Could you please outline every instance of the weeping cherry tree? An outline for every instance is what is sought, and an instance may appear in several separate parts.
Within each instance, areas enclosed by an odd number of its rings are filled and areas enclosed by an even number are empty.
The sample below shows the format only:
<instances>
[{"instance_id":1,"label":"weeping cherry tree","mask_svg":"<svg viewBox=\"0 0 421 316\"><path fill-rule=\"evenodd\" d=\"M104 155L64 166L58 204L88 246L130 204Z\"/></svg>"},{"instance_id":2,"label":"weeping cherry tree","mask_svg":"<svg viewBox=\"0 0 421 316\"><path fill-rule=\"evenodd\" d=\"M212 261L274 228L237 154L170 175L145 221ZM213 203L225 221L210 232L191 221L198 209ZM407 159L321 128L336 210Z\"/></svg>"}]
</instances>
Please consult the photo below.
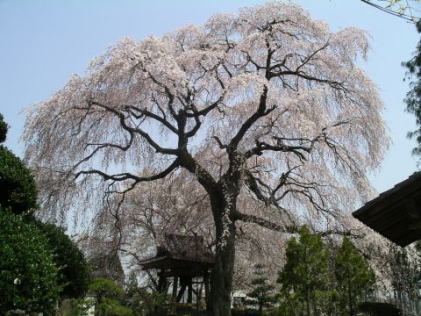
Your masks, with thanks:
<instances>
[{"instance_id":1,"label":"weeping cherry tree","mask_svg":"<svg viewBox=\"0 0 421 316\"><path fill-rule=\"evenodd\" d=\"M73 76L66 85L46 101L35 106L28 115L25 135L27 160L36 171L41 194L40 200L45 209L72 209L76 211L94 208L101 200L106 204L113 195L123 199L126 193L146 182L158 180L183 171L189 174L185 181L192 181L202 188L209 202L214 226L215 262L211 278L210 316L230 315L230 296L235 252L236 228L241 221L288 233L297 233L303 217L317 222L316 228L328 233L346 231L340 224L343 214L352 210L355 204L365 200L370 189L366 176L367 172L378 166L388 142L380 113L382 106L376 87L356 63L359 58L365 58L369 46L365 32L352 27L332 33L324 22L314 20L299 5L280 2L271 2L264 5L242 9L238 14L216 14L201 26L187 26L159 38L149 37L138 41L127 38L121 40L91 62L84 76ZM243 206L245 200L260 206L259 213Z\"/></svg>"}]
</instances>

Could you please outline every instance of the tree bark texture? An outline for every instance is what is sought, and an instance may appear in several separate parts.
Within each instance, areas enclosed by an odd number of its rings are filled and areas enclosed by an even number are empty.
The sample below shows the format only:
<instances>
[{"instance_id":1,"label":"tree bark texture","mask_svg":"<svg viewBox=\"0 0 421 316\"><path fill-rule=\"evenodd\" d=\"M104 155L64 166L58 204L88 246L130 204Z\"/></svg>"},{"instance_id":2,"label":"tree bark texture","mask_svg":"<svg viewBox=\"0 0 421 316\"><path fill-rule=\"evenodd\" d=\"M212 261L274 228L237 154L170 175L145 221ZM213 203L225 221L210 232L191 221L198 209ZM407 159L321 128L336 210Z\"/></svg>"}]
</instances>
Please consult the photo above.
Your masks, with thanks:
<instances>
[{"instance_id":1,"label":"tree bark texture","mask_svg":"<svg viewBox=\"0 0 421 316\"><path fill-rule=\"evenodd\" d=\"M231 296L235 254L235 223L231 215L235 209L236 205L236 198L238 194L235 190L223 190L228 186L219 183L221 193L211 197L212 212L214 217L216 238L215 261L211 274L210 284L211 283L208 314L210 316L231 316ZM236 186L229 186L231 189Z\"/></svg>"}]
</instances>

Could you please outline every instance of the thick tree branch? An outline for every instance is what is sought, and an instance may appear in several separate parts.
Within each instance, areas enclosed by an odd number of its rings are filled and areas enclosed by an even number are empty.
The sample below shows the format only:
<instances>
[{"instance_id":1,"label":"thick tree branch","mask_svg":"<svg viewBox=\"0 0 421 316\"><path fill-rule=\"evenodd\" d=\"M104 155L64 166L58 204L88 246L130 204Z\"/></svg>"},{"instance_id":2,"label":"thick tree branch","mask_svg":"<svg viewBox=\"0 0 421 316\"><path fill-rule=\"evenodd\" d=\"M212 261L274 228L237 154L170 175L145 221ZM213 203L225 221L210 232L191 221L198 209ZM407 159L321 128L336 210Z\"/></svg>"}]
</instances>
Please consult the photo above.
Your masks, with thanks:
<instances>
[{"instance_id":1,"label":"thick tree branch","mask_svg":"<svg viewBox=\"0 0 421 316\"><path fill-rule=\"evenodd\" d=\"M196 176L199 182L210 195L214 196L218 191L218 187L217 183L210 173L195 160L185 149L179 156L180 161L180 165L186 169L191 173Z\"/></svg>"},{"instance_id":2,"label":"thick tree branch","mask_svg":"<svg viewBox=\"0 0 421 316\"><path fill-rule=\"evenodd\" d=\"M255 113L246 120L241 126L239 130L235 136L232 139L227 148L231 151L235 151L237 148L240 142L246 133L255 122L260 118L270 113L273 109L266 111L266 107L267 97L268 87L264 86L262 94L261 94L259 103L258 108Z\"/></svg>"},{"instance_id":3,"label":"thick tree branch","mask_svg":"<svg viewBox=\"0 0 421 316\"><path fill-rule=\"evenodd\" d=\"M291 76L296 76L300 78L315 82L327 84L333 88L337 90L347 91L347 90L343 83L338 81L321 78L316 77L305 73L305 72L298 70L282 70L284 71L271 72L269 75L270 78L286 76L290 75Z\"/></svg>"},{"instance_id":4,"label":"thick tree branch","mask_svg":"<svg viewBox=\"0 0 421 316\"><path fill-rule=\"evenodd\" d=\"M92 174L101 176L105 181L110 180L116 182L121 182L127 180L132 180L136 183L141 182L147 182L152 181L166 177L168 175L178 167L180 166L179 159L176 159L171 165L161 172L151 176L145 177L138 176L131 173L109 174L103 171L95 169L85 170L80 171L75 174L75 179L82 175Z\"/></svg>"},{"instance_id":5,"label":"thick tree branch","mask_svg":"<svg viewBox=\"0 0 421 316\"><path fill-rule=\"evenodd\" d=\"M233 214L233 218L244 222L253 223L267 229L280 232L291 234L296 234L300 232L301 226L293 224L287 225L282 225L263 218L258 216L246 214L237 211ZM365 236L356 230L350 229L346 230L332 229L321 231L314 231L315 234L319 234L323 237L333 235L346 236L354 238L362 238Z\"/></svg>"},{"instance_id":6,"label":"thick tree branch","mask_svg":"<svg viewBox=\"0 0 421 316\"><path fill-rule=\"evenodd\" d=\"M262 142L256 141L256 146L245 153L245 158L247 159L255 155L261 155L264 151L283 152L290 152L294 154L302 161L306 160L306 156L301 152L310 153L312 149L312 146L296 146L288 145L281 143L278 145L271 145L264 142Z\"/></svg>"},{"instance_id":7,"label":"thick tree branch","mask_svg":"<svg viewBox=\"0 0 421 316\"><path fill-rule=\"evenodd\" d=\"M124 114L114 108L103 104L96 101L88 101L90 105L95 105L104 109L112 113L118 117L120 121L121 126L127 131L139 134L142 138L146 140L149 145L154 148L156 152L163 154L178 155L178 150L176 149L166 148L162 147L156 142L152 138L149 134L139 128L132 127L126 124L126 119Z\"/></svg>"}]
</instances>

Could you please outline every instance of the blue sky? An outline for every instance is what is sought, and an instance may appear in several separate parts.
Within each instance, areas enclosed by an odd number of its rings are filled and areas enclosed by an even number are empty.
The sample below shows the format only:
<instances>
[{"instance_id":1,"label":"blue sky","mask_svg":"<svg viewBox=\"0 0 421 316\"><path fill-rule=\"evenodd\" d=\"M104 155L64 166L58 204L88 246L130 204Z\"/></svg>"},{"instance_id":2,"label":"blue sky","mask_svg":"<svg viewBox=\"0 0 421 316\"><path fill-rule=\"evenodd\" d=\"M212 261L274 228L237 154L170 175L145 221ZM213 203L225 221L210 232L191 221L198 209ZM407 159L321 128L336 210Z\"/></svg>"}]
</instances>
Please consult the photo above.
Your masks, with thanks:
<instances>
[{"instance_id":1,"label":"blue sky","mask_svg":"<svg viewBox=\"0 0 421 316\"><path fill-rule=\"evenodd\" d=\"M24 126L24 109L47 98L65 84L72 73L82 74L89 61L121 38L127 36L138 39L151 35L159 36L186 24L201 24L212 14L218 12L235 12L241 7L264 3L258 0L130 0L54 0L0 0L0 112L11 127L6 145L18 155L22 157L24 146L19 142ZM405 71L400 63L411 57L419 37L414 26L400 19L379 11L357 0L295 0L308 10L314 18L326 21L333 30L348 26L356 26L366 30L371 34L372 46L368 61L361 64L378 87L386 107L384 118L388 124L393 143L380 170L371 176L373 184L378 191L384 191L416 171L416 159L410 155L414 142L406 138L407 131L415 128L414 117L404 112L405 105L402 100L408 88L407 83L402 81Z\"/></svg>"}]
</instances>

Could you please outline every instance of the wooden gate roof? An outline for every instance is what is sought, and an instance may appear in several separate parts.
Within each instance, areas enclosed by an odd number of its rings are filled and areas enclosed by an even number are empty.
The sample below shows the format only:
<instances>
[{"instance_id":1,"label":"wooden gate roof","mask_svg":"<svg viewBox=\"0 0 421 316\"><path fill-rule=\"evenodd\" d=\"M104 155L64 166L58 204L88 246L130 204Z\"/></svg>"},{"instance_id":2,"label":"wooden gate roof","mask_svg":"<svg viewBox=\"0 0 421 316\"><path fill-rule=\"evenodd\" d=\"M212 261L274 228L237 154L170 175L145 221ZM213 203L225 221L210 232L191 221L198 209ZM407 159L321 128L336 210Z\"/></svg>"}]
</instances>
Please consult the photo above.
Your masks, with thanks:
<instances>
[{"instance_id":1,"label":"wooden gate roof","mask_svg":"<svg viewBox=\"0 0 421 316\"><path fill-rule=\"evenodd\" d=\"M214 261L212 253L206 248L203 237L201 236L194 236L169 234L164 237L163 242L157 247L157 251L154 257L143 260L139 262L145 270L152 269L169 269L175 271L179 274L196 274L211 267Z\"/></svg>"},{"instance_id":2,"label":"wooden gate roof","mask_svg":"<svg viewBox=\"0 0 421 316\"><path fill-rule=\"evenodd\" d=\"M376 198L368 202L362 207L354 212L353 216L388 239L401 246L405 246L417 240L421 240L421 172L416 172L407 179L397 184L392 188L382 193Z\"/></svg>"}]
</instances>

